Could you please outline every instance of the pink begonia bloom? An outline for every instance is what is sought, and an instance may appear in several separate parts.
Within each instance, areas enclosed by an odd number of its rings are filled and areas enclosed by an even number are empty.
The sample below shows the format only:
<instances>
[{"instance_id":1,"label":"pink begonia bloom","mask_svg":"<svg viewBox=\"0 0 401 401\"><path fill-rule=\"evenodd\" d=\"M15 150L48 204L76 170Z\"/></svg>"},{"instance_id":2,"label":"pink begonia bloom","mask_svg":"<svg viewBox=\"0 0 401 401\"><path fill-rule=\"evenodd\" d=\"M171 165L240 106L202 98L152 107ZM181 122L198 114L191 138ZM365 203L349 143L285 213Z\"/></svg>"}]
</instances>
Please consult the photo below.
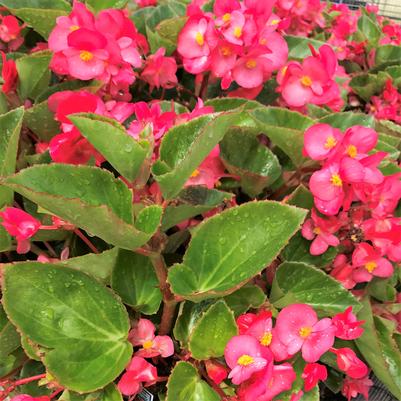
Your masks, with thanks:
<instances>
[{"instance_id":1,"label":"pink begonia bloom","mask_svg":"<svg viewBox=\"0 0 401 401\"><path fill-rule=\"evenodd\" d=\"M135 0L135 1L138 5L140 8L152 6L156 6L158 0Z\"/></svg>"},{"instance_id":2,"label":"pink begonia bloom","mask_svg":"<svg viewBox=\"0 0 401 401\"><path fill-rule=\"evenodd\" d=\"M310 247L310 253L313 255L320 255L327 251L329 246L337 246L340 242L338 238L334 235L341 227L343 223L338 217L330 217L325 219L318 216L314 208L312 210L311 215L311 219L306 220L301 231L303 237L309 240L313 240Z\"/></svg>"},{"instance_id":3,"label":"pink begonia bloom","mask_svg":"<svg viewBox=\"0 0 401 401\"><path fill-rule=\"evenodd\" d=\"M22 29L25 27L25 24L20 24L19 20L15 16L11 15L5 15L7 16L0 15L0 40L6 43L9 51L15 51L21 46L24 41L24 37L21 34Z\"/></svg>"},{"instance_id":4,"label":"pink begonia bloom","mask_svg":"<svg viewBox=\"0 0 401 401\"><path fill-rule=\"evenodd\" d=\"M272 334L272 340L270 344L270 350L272 351L273 355L275 361L282 361L288 359L293 356L288 351L287 346L281 342L279 337L277 334L277 330L273 327Z\"/></svg>"},{"instance_id":5,"label":"pink begonia bloom","mask_svg":"<svg viewBox=\"0 0 401 401\"><path fill-rule=\"evenodd\" d=\"M357 284L353 278L352 273L354 269L350 262L348 262L348 258L344 254L340 254L336 256L333 262L333 269L330 274L333 277L337 280L347 289L351 289Z\"/></svg>"},{"instance_id":6,"label":"pink begonia bloom","mask_svg":"<svg viewBox=\"0 0 401 401\"><path fill-rule=\"evenodd\" d=\"M254 373L262 370L271 362L262 357L262 350L258 341L253 337L247 335L233 336L226 346L224 356L225 354L225 359L231 371L228 377L231 379L234 384L240 384L251 377Z\"/></svg>"},{"instance_id":7,"label":"pink begonia bloom","mask_svg":"<svg viewBox=\"0 0 401 401\"><path fill-rule=\"evenodd\" d=\"M15 237L17 241L17 253L22 254L27 253L30 249L30 243L29 238L35 235L41 226L41 222L30 215L24 211L20 209L12 207L8 207L0 212L0 216L3 220L1 223L6 230L10 235Z\"/></svg>"},{"instance_id":8,"label":"pink begonia bloom","mask_svg":"<svg viewBox=\"0 0 401 401\"><path fill-rule=\"evenodd\" d=\"M360 379L366 376L369 370L365 363L358 358L353 350L349 348L344 348L334 349L334 348L330 351L337 355L337 364L338 368L342 371L348 376L354 379Z\"/></svg>"},{"instance_id":9,"label":"pink begonia bloom","mask_svg":"<svg viewBox=\"0 0 401 401\"><path fill-rule=\"evenodd\" d=\"M338 129L334 128L327 124L315 124L306 130L304 136L304 146L303 151L304 155L309 157L314 160L323 160L329 158L335 154L343 138L342 132Z\"/></svg>"},{"instance_id":10,"label":"pink begonia bloom","mask_svg":"<svg viewBox=\"0 0 401 401\"><path fill-rule=\"evenodd\" d=\"M181 31L178 37L177 51L185 58L193 59L198 58L209 55L211 50L210 49L206 36L208 28L208 22L206 18L196 19L198 18L190 18L187 22L184 27Z\"/></svg>"},{"instance_id":11,"label":"pink begonia bloom","mask_svg":"<svg viewBox=\"0 0 401 401\"><path fill-rule=\"evenodd\" d=\"M358 126L349 127L346 131L342 142L342 146L344 154L352 158L360 159L366 156L370 151L374 149L377 144L378 139L378 135L376 131L371 128L356 125Z\"/></svg>"},{"instance_id":12,"label":"pink begonia bloom","mask_svg":"<svg viewBox=\"0 0 401 401\"><path fill-rule=\"evenodd\" d=\"M359 321L356 316L352 311L352 306L350 306L342 313L336 314L332 319L332 323L335 328L335 337L345 340L353 340L360 337L364 331L363 327L361 327L364 323L364 321Z\"/></svg>"},{"instance_id":13,"label":"pink begonia bloom","mask_svg":"<svg viewBox=\"0 0 401 401\"><path fill-rule=\"evenodd\" d=\"M309 306L304 304L293 304L282 309L278 315L275 328L280 341L287 347L289 353L293 354L301 350L303 359L307 362L315 362L326 352L331 348L334 342L334 328L329 318L325 318L318 321L317 313Z\"/></svg>"},{"instance_id":14,"label":"pink begonia bloom","mask_svg":"<svg viewBox=\"0 0 401 401\"><path fill-rule=\"evenodd\" d=\"M214 112L214 107L212 106L204 106L204 101L200 98L198 98L196 104L194 108L191 112L179 114L176 119L176 124L180 124L180 123L189 121L197 117L204 115L209 114Z\"/></svg>"},{"instance_id":15,"label":"pink begonia bloom","mask_svg":"<svg viewBox=\"0 0 401 401\"><path fill-rule=\"evenodd\" d=\"M0 51L2 59L2 70L1 74L3 79L2 92L6 94L16 91L17 84L18 78L18 73L15 61L11 59L7 60L4 52Z\"/></svg>"},{"instance_id":16,"label":"pink begonia bloom","mask_svg":"<svg viewBox=\"0 0 401 401\"><path fill-rule=\"evenodd\" d=\"M216 384L218 385L224 381L227 378L228 374L228 370L224 365L219 362L215 360L213 360L209 359L205 361L205 366L207 374L212 381Z\"/></svg>"},{"instance_id":17,"label":"pink begonia bloom","mask_svg":"<svg viewBox=\"0 0 401 401\"><path fill-rule=\"evenodd\" d=\"M390 277L393 273L393 265L369 244L365 242L357 245L352 255L352 263L355 269L353 273L353 279L357 282L366 282L371 281L374 276L383 278Z\"/></svg>"},{"instance_id":18,"label":"pink begonia bloom","mask_svg":"<svg viewBox=\"0 0 401 401\"><path fill-rule=\"evenodd\" d=\"M327 379L328 375L326 366L322 365L318 363L310 363L306 364L302 374L302 378L304 381L304 387L305 391L309 391L313 389L318 383L321 379L323 381Z\"/></svg>"},{"instance_id":19,"label":"pink begonia bloom","mask_svg":"<svg viewBox=\"0 0 401 401\"><path fill-rule=\"evenodd\" d=\"M10 401L50 401L50 397L48 396L44 396L34 397L30 395L26 394L20 394L11 398L10 397Z\"/></svg>"},{"instance_id":20,"label":"pink begonia bloom","mask_svg":"<svg viewBox=\"0 0 401 401\"><path fill-rule=\"evenodd\" d=\"M349 401L353 398L357 397L361 393L367 401L368 401L369 397L369 393L370 387L374 384L367 376L361 379L354 379L347 377L344 379L343 386L341 392Z\"/></svg>"},{"instance_id":21,"label":"pink begonia bloom","mask_svg":"<svg viewBox=\"0 0 401 401\"><path fill-rule=\"evenodd\" d=\"M148 57L146 61L145 67L141 74L141 78L147 82L152 88L154 87L158 88L162 87L167 89L172 88L176 85L178 81L176 76L177 66L176 62L174 57L165 57L165 48L159 48L155 54Z\"/></svg>"},{"instance_id":22,"label":"pink begonia bloom","mask_svg":"<svg viewBox=\"0 0 401 401\"><path fill-rule=\"evenodd\" d=\"M141 346L142 348L136 352L137 356L148 358L154 357L160 355L165 358L174 354L174 345L172 339L168 336L155 336L155 331L156 329L153 323L147 319L140 319L135 327L129 332L129 341L135 346Z\"/></svg>"},{"instance_id":23,"label":"pink begonia bloom","mask_svg":"<svg viewBox=\"0 0 401 401\"><path fill-rule=\"evenodd\" d=\"M157 372L156 367L151 364L144 359L138 356L134 356L126 369L126 372L123 374L118 383L118 388L123 395L134 396L139 393L142 389L142 382L149 386L157 382L158 376Z\"/></svg>"}]
</instances>

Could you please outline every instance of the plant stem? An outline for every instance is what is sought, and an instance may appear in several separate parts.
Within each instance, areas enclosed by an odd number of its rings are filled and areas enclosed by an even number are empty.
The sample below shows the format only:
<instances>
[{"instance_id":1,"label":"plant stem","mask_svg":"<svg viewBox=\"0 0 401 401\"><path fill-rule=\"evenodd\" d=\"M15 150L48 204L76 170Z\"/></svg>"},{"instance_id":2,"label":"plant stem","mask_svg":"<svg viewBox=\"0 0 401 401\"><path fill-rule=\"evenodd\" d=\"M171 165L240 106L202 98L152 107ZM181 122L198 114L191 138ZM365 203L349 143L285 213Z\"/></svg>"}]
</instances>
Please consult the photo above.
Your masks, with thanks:
<instances>
[{"instance_id":1,"label":"plant stem","mask_svg":"<svg viewBox=\"0 0 401 401\"><path fill-rule=\"evenodd\" d=\"M13 383L13 387L19 386L22 385L29 383L33 381L36 381L46 377L46 376L45 372L44 374L40 374L35 376L30 377L18 380Z\"/></svg>"},{"instance_id":2,"label":"plant stem","mask_svg":"<svg viewBox=\"0 0 401 401\"><path fill-rule=\"evenodd\" d=\"M94 245L79 229L75 229L74 232L95 254L99 254L100 253L96 247Z\"/></svg>"}]
</instances>

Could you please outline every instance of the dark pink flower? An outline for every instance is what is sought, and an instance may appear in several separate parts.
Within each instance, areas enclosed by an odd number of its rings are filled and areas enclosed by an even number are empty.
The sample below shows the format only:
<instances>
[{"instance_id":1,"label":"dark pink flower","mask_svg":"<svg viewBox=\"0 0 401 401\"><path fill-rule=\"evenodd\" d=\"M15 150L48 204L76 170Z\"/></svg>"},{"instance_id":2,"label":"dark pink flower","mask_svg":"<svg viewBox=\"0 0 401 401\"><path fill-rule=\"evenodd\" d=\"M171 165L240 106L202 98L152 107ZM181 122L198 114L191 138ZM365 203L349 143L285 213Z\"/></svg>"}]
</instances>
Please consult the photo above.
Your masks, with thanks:
<instances>
[{"instance_id":1,"label":"dark pink flower","mask_svg":"<svg viewBox=\"0 0 401 401\"><path fill-rule=\"evenodd\" d=\"M347 289L352 289L356 284L353 278L352 274L354 269L353 267L344 254L340 254L336 256L333 262L333 269L330 274L333 277L340 282Z\"/></svg>"},{"instance_id":2,"label":"dark pink flower","mask_svg":"<svg viewBox=\"0 0 401 401\"><path fill-rule=\"evenodd\" d=\"M205 366L207 374L212 381L218 385L227 378L228 374L228 370L224 365L219 362L218 361L209 359L205 361Z\"/></svg>"},{"instance_id":3,"label":"dark pink flower","mask_svg":"<svg viewBox=\"0 0 401 401\"><path fill-rule=\"evenodd\" d=\"M18 74L15 61L11 59L7 61L5 53L1 50L2 64L2 80L3 78L2 92L6 94L15 91L17 83L18 78Z\"/></svg>"},{"instance_id":4,"label":"dark pink flower","mask_svg":"<svg viewBox=\"0 0 401 401\"><path fill-rule=\"evenodd\" d=\"M326 380L328 375L327 370L325 366L317 363L309 363L306 364L302 374L302 378L304 381L304 387L305 391L309 391L315 387L318 384L319 380Z\"/></svg>"},{"instance_id":5,"label":"dark pink flower","mask_svg":"<svg viewBox=\"0 0 401 401\"><path fill-rule=\"evenodd\" d=\"M337 362L338 368L342 371L346 373L346 375L354 379L360 379L364 377L368 374L368 368L365 363L358 358L353 350L349 348L342 348L336 349L332 348L330 351L337 355Z\"/></svg>"},{"instance_id":6,"label":"dark pink flower","mask_svg":"<svg viewBox=\"0 0 401 401\"><path fill-rule=\"evenodd\" d=\"M336 314L332 319L332 323L336 330L335 332L335 336L344 340L353 340L360 337L363 333L364 329L360 326L364 324L364 321L358 321L356 316L352 312L352 306L350 306L342 313Z\"/></svg>"},{"instance_id":7,"label":"dark pink flower","mask_svg":"<svg viewBox=\"0 0 401 401\"><path fill-rule=\"evenodd\" d=\"M345 378L341 392L349 401L353 398L358 396L358 394L362 394L367 401L368 401L369 397L369 393L370 387L374 384L367 376L361 379L354 379L347 377Z\"/></svg>"},{"instance_id":8,"label":"dark pink flower","mask_svg":"<svg viewBox=\"0 0 401 401\"><path fill-rule=\"evenodd\" d=\"M10 401L50 401L50 397L48 396L44 396L34 397L30 395L26 394L20 394L11 398L10 397Z\"/></svg>"}]
</instances>

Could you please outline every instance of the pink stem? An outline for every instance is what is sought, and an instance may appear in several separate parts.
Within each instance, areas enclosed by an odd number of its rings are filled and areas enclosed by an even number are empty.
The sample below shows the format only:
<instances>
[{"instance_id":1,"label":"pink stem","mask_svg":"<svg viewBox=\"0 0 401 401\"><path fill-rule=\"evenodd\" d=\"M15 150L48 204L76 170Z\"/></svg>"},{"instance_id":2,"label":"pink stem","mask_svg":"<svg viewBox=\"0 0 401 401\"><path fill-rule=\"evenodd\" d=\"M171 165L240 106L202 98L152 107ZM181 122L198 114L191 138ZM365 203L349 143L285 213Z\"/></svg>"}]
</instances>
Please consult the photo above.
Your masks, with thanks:
<instances>
[{"instance_id":1,"label":"pink stem","mask_svg":"<svg viewBox=\"0 0 401 401\"><path fill-rule=\"evenodd\" d=\"M74 232L95 254L99 254L100 253L98 250L92 243L79 229L75 229Z\"/></svg>"}]
</instances>

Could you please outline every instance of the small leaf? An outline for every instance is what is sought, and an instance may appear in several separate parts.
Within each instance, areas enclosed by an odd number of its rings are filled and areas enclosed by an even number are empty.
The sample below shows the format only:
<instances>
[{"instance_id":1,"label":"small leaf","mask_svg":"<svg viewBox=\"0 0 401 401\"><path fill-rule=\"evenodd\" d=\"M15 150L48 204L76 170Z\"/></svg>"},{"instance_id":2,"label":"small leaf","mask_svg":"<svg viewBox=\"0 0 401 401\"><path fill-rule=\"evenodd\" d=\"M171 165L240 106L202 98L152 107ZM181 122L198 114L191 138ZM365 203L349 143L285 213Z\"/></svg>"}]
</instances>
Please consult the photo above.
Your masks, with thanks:
<instances>
[{"instance_id":1,"label":"small leaf","mask_svg":"<svg viewBox=\"0 0 401 401\"><path fill-rule=\"evenodd\" d=\"M228 97L223 97L221 98L216 98L210 99L205 102L205 106L212 106L215 112L233 111L233 109L240 108L243 110L249 110L262 107L263 105L256 101L242 98Z\"/></svg>"},{"instance_id":2,"label":"small leaf","mask_svg":"<svg viewBox=\"0 0 401 401\"><path fill-rule=\"evenodd\" d=\"M389 45L381 45L376 49L375 60L375 65L376 69L382 69L383 65L387 66L392 65L399 65L401 61L401 46Z\"/></svg>"},{"instance_id":3,"label":"small leaf","mask_svg":"<svg viewBox=\"0 0 401 401\"><path fill-rule=\"evenodd\" d=\"M189 349L192 355L195 359L202 360L219 357L223 355L226 344L233 336L237 335L237 328L233 312L228 308L226 303L222 299L209 307L202 315L191 332L189 340Z\"/></svg>"},{"instance_id":4,"label":"small leaf","mask_svg":"<svg viewBox=\"0 0 401 401\"><path fill-rule=\"evenodd\" d=\"M258 286L254 285L246 285L224 298L224 299L229 308L234 311L236 317L246 312L251 308L259 308L266 300L266 296L262 289Z\"/></svg>"},{"instance_id":5,"label":"small leaf","mask_svg":"<svg viewBox=\"0 0 401 401\"><path fill-rule=\"evenodd\" d=\"M308 45L311 45L317 50L326 43L317 40L303 37L299 36L285 35L285 39L288 45L289 51L289 59L297 59L301 60L311 55L311 51Z\"/></svg>"},{"instance_id":6,"label":"small leaf","mask_svg":"<svg viewBox=\"0 0 401 401\"><path fill-rule=\"evenodd\" d=\"M182 264L177 264L170 268L168 278L174 293L190 300L198 301L207 298L225 295L233 292L271 263L283 247L299 228L306 214L305 210L269 201L251 202L229 209L204 221L194 229L191 241L184 256Z\"/></svg>"},{"instance_id":7,"label":"small leaf","mask_svg":"<svg viewBox=\"0 0 401 401\"><path fill-rule=\"evenodd\" d=\"M272 289L270 296L270 301L277 308L282 308L294 303L305 303L327 314L333 315L337 313L342 312L348 307L353 306L354 312L359 310L360 305L353 295L341 285L338 281L312 266L303 263L289 262L284 262L278 269L275 276Z\"/></svg>"},{"instance_id":8,"label":"small leaf","mask_svg":"<svg viewBox=\"0 0 401 401\"><path fill-rule=\"evenodd\" d=\"M44 347L43 363L59 384L77 392L89 392L104 387L118 376L127 364L132 354L132 348L127 339L129 327L128 315L124 307L110 291L85 274L70 268L34 262L5 267L3 281L3 304L8 316L21 332L38 344Z\"/></svg>"},{"instance_id":9,"label":"small leaf","mask_svg":"<svg viewBox=\"0 0 401 401\"><path fill-rule=\"evenodd\" d=\"M200 379L199 375L195 367L191 364L187 362L183 362L179 361L175 366L169 378L167 385L167 396L166 401L219 401L220 399L219 395L204 381Z\"/></svg>"}]
</instances>

